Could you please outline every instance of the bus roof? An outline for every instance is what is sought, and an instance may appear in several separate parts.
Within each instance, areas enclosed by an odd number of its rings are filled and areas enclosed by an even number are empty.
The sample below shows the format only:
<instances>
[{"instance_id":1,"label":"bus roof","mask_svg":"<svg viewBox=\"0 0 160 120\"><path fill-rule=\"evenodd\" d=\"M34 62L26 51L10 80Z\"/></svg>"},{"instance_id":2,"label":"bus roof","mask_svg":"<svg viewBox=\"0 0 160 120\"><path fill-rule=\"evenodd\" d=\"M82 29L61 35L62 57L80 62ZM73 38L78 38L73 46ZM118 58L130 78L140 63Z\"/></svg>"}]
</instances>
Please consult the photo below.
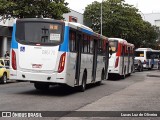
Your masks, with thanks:
<instances>
[{"instance_id":1,"label":"bus roof","mask_svg":"<svg viewBox=\"0 0 160 120\"><path fill-rule=\"evenodd\" d=\"M120 38L109 38L109 41L117 41L121 43L123 43L130 46L134 47L134 44L129 43L125 40Z\"/></svg>"},{"instance_id":2,"label":"bus roof","mask_svg":"<svg viewBox=\"0 0 160 120\"><path fill-rule=\"evenodd\" d=\"M129 43L125 40L120 38L109 38L109 40L113 41L111 40L116 41L117 41L121 43L127 43L125 44Z\"/></svg>"},{"instance_id":3,"label":"bus roof","mask_svg":"<svg viewBox=\"0 0 160 120\"><path fill-rule=\"evenodd\" d=\"M148 48L138 48L134 51L152 51L154 49Z\"/></svg>"},{"instance_id":4,"label":"bus roof","mask_svg":"<svg viewBox=\"0 0 160 120\"><path fill-rule=\"evenodd\" d=\"M73 22L65 22L66 26L68 26L72 28L77 29L84 32L89 34L92 35L93 35L99 38L106 39L108 38L95 32L90 28L82 24Z\"/></svg>"},{"instance_id":5,"label":"bus roof","mask_svg":"<svg viewBox=\"0 0 160 120\"><path fill-rule=\"evenodd\" d=\"M68 25L72 27L76 26L77 27L85 29L91 31L92 32L94 31L90 28L86 26L79 23L72 22L68 22Z\"/></svg>"}]
</instances>

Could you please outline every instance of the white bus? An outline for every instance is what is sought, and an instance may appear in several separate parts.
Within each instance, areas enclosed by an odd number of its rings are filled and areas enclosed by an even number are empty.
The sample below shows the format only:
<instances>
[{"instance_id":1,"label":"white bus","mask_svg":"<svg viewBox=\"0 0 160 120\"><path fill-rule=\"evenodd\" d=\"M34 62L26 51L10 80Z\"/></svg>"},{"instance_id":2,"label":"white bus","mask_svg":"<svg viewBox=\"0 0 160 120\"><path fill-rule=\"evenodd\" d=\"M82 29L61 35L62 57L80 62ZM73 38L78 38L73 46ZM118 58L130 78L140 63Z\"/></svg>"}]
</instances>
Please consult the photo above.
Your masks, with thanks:
<instances>
[{"instance_id":1,"label":"white bus","mask_svg":"<svg viewBox=\"0 0 160 120\"><path fill-rule=\"evenodd\" d=\"M109 59L109 66L108 70L109 74L113 77L116 76L117 78L117 76L124 79L127 76L125 75L130 75L132 73L134 65L133 63L134 49L134 45L127 42L126 40L118 38L109 38L109 44L111 51L112 49L112 54Z\"/></svg>"},{"instance_id":2,"label":"white bus","mask_svg":"<svg viewBox=\"0 0 160 120\"><path fill-rule=\"evenodd\" d=\"M72 87L79 86L80 90L83 91L85 90L86 84L93 83L98 83L100 84L102 80L106 79L108 75L108 56L109 50L107 37L101 36L93 31L93 30L83 25L77 23L73 23L48 19L33 19L29 18L27 19L18 19L14 25L13 30L11 48L11 57L10 79L13 79L21 81L29 81L33 83L36 89L48 89L50 85L55 84L64 84Z\"/></svg>"},{"instance_id":3,"label":"white bus","mask_svg":"<svg viewBox=\"0 0 160 120\"><path fill-rule=\"evenodd\" d=\"M157 68L158 70L158 64L160 53L160 51L158 50L154 50L150 48L139 48L135 50L135 61L140 60L142 64L144 69L146 69L150 70L154 68Z\"/></svg>"}]
</instances>

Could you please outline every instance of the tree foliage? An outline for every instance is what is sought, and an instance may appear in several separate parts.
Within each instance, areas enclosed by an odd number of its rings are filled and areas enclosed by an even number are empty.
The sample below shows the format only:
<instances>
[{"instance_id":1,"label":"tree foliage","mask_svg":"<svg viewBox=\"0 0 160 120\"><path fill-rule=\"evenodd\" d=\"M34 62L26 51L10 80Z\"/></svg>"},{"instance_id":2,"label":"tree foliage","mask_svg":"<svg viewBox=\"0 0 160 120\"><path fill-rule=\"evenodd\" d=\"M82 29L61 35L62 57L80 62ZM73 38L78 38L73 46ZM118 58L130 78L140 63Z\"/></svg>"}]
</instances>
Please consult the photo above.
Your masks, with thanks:
<instances>
[{"instance_id":1,"label":"tree foliage","mask_svg":"<svg viewBox=\"0 0 160 120\"><path fill-rule=\"evenodd\" d=\"M127 41L132 43L135 44L136 47L154 47L155 39L156 41L157 34L154 28L149 22L143 21L143 20L139 12L140 11L131 5L127 4L126 4L124 0L103 0L102 5L102 15L103 35L107 36L108 37L117 37L126 39ZM85 24L92 28L95 31L100 33L101 13L101 3L94 1L96 2L94 2L86 7L84 14L84 18Z\"/></svg>"},{"instance_id":2,"label":"tree foliage","mask_svg":"<svg viewBox=\"0 0 160 120\"><path fill-rule=\"evenodd\" d=\"M68 3L65 2L65 0L0 0L0 15L3 16L5 15L6 16L10 15L13 16L20 18L38 17L50 18L59 19L63 19L62 15L69 12L69 9L67 7Z\"/></svg>"}]
</instances>

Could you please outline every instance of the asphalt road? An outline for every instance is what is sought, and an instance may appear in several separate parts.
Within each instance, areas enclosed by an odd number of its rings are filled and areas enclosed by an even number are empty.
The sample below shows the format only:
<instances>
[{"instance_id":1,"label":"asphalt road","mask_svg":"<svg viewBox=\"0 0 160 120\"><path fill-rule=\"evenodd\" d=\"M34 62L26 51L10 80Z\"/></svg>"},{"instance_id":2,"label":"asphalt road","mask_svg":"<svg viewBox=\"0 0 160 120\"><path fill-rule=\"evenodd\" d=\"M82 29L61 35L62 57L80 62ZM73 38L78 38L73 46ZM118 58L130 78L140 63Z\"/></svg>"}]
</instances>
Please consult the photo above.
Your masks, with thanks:
<instances>
[{"instance_id":1,"label":"asphalt road","mask_svg":"<svg viewBox=\"0 0 160 120\"><path fill-rule=\"evenodd\" d=\"M93 103L97 101L106 96L110 96L121 91L123 91L130 86L135 85L133 84L141 83L146 80L146 75L150 72L155 72L153 71L146 71L142 72L138 72L134 73L130 76L123 80L111 81L112 80L103 81L103 84L100 86L92 85L88 86L86 91L84 92L79 92L75 89L61 86L54 86L48 90L46 91L40 91L35 89L33 85L33 84L26 82L10 82L6 84L2 85L0 83L0 111L74 111L83 108L91 103ZM120 110L127 110L127 108L120 106L120 108L121 109L118 109L119 107L115 107L116 109ZM108 102L108 103L105 104L109 104L109 100L105 102ZM148 110L147 106L145 110ZM138 92L138 90L134 92ZM112 105L114 104L112 101ZM115 106L117 106L116 103Z\"/></svg>"}]
</instances>

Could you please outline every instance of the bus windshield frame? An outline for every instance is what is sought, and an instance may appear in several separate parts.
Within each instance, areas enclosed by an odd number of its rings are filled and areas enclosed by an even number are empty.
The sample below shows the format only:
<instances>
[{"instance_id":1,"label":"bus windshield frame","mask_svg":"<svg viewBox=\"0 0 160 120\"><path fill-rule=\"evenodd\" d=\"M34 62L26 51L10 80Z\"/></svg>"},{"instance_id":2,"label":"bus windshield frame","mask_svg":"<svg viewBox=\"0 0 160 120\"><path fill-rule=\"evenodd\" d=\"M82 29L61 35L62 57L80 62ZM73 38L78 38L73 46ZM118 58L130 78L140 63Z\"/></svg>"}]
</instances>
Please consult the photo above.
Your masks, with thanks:
<instances>
[{"instance_id":1,"label":"bus windshield frame","mask_svg":"<svg viewBox=\"0 0 160 120\"><path fill-rule=\"evenodd\" d=\"M64 38L64 22L61 22L53 20L41 19L43 20L17 20L16 25L16 35L15 35L17 42L22 43L20 44L33 45L37 45L50 46L54 46L58 45L62 43Z\"/></svg>"}]
</instances>

